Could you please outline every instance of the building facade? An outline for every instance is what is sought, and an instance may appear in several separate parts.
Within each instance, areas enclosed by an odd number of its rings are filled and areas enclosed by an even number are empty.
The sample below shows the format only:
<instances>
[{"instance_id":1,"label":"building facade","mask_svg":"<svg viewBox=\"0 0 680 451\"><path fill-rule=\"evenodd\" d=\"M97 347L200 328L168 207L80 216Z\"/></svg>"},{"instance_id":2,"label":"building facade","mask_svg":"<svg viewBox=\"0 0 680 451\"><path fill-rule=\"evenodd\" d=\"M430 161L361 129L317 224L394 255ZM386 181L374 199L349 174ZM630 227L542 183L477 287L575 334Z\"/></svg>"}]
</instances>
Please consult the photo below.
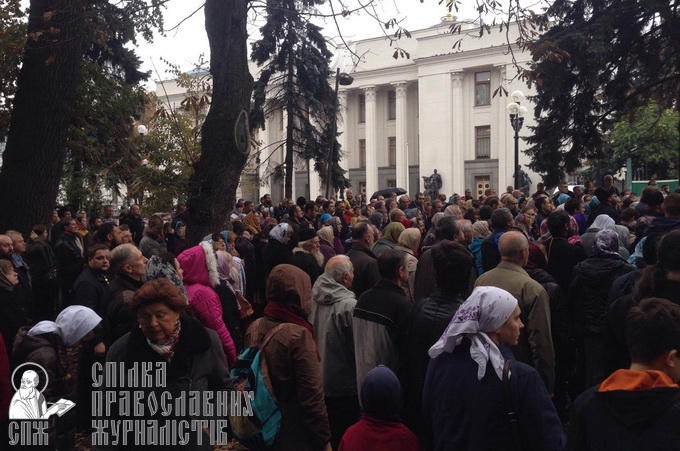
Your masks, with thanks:
<instances>
[{"instance_id":1,"label":"building facade","mask_svg":"<svg viewBox=\"0 0 680 451\"><path fill-rule=\"evenodd\" d=\"M402 38L397 44L410 57L394 58L395 48L383 37L350 43L352 54L361 55L361 61L354 67L343 57L336 58L336 64L354 78L352 85L339 87L338 131L343 156L340 164L346 169L354 191L371 194L378 189L397 186L413 193L424 190L423 176L430 176L436 168L443 181L440 192L449 195L470 189L479 195L489 186L501 192L509 185L514 185L514 134L506 108L513 90L522 90L527 97L534 93L517 77L518 69L529 63L530 55L507 43L517 39L516 27L502 32L496 27L480 36L480 29L473 25L463 23L459 34L450 34L451 21L444 21L432 27L412 32L412 38ZM266 192L278 201L283 195L284 173L271 170L284 162L285 114L277 110L267 120L267 127L258 133L257 140L261 143L256 165L244 172L239 196L256 201ZM322 182L306 162L297 162L292 195L313 198L325 192ZM183 92L170 81L164 81L168 95L165 99L172 107L180 104ZM532 182L531 190L540 178L528 168L529 158L521 152L526 145L520 138L520 164ZM532 103L526 100L521 104L529 109L520 136L526 136L534 124ZM156 93L162 98L164 93L160 82Z\"/></svg>"}]
</instances>

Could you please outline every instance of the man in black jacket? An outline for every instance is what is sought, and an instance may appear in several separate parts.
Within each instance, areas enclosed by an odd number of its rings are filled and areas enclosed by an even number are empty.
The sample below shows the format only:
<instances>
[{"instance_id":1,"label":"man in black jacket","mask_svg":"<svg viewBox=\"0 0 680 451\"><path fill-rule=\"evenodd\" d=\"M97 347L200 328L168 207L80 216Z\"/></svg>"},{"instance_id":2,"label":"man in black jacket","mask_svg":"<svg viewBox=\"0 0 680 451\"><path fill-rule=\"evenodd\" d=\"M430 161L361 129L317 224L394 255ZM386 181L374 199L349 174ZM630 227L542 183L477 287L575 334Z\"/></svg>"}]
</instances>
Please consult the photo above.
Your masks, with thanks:
<instances>
[{"instance_id":1,"label":"man in black jacket","mask_svg":"<svg viewBox=\"0 0 680 451\"><path fill-rule=\"evenodd\" d=\"M470 278L475 264L474 257L463 244L447 240L443 240L431 247L430 252L436 283L436 287L430 296L416 301L411 314L407 356L408 365L404 367L403 379L405 410L405 423L422 439L427 435L422 423L421 404L424 381L430 359L428 353L429 348L436 343L448 325L453 316L464 301L463 295L468 291Z\"/></svg>"},{"instance_id":2,"label":"man in black jacket","mask_svg":"<svg viewBox=\"0 0 680 451\"><path fill-rule=\"evenodd\" d=\"M398 250L389 250L382 253L377 259L380 279L373 287L360 296L353 312L353 334L355 349L357 387L361 387L364 378L369 371L379 365L385 365L399 376L406 362L405 355L407 336L412 305L400 285L408 279L405 253ZM355 266L355 281L357 273Z\"/></svg>"},{"instance_id":3,"label":"man in black jacket","mask_svg":"<svg viewBox=\"0 0 680 451\"><path fill-rule=\"evenodd\" d=\"M430 296L437 286L435 275L435 268L431 252L431 248L424 248L416 269L414 294L415 299L420 299ZM436 228L435 237L435 243L446 241L464 243L465 241L463 230L455 216L445 216L439 220Z\"/></svg>"},{"instance_id":4,"label":"man in black jacket","mask_svg":"<svg viewBox=\"0 0 680 451\"><path fill-rule=\"evenodd\" d=\"M96 310L100 302L101 297L108 286L109 282L107 275L109 267L109 248L102 244L94 244L88 250L88 264L75 282L73 288L71 302L72 305L83 305Z\"/></svg>"},{"instance_id":5,"label":"man in black jacket","mask_svg":"<svg viewBox=\"0 0 680 451\"><path fill-rule=\"evenodd\" d=\"M125 224L128 225L132 234L133 242L138 246L143 236L145 225L143 219L141 215L141 210L139 204L133 204L130 208L130 213L120 220L121 225Z\"/></svg>"},{"instance_id":6,"label":"man in black jacket","mask_svg":"<svg viewBox=\"0 0 680 451\"><path fill-rule=\"evenodd\" d=\"M83 255L83 247L76 223L75 219L69 218L64 218L56 226L62 231L61 236L54 248L54 253L57 260L58 274L63 303L71 298L71 291L74 283L82 271L85 263Z\"/></svg>"},{"instance_id":7,"label":"man in black jacket","mask_svg":"<svg viewBox=\"0 0 680 451\"><path fill-rule=\"evenodd\" d=\"M352 231L352 245L347 254L353 264L355 277L352 286L352 290L355 294L357 298L366 291L374 286L380 278L377 261L376 257L371 250L374 244L373 228L367 222L363 221L357 223Z\"/></svg>"},{"instance_id":8,"label":"man in black jacket","mask_svg":"<svg viewBox=\"0 0 680 451\"><path fill-rule=\"evenodd\" d=\"M142 278L146 273L146 267L147 259L142 255L141 251L131 244L123 244L115 248L110 254L110 265L116 274L102 297L102 301L98 311L102 312L107 338L107 347L131 330L136 321L136 316L129 308L129 304L135 292L143 285Z\"/></svg>"}]
</instances>

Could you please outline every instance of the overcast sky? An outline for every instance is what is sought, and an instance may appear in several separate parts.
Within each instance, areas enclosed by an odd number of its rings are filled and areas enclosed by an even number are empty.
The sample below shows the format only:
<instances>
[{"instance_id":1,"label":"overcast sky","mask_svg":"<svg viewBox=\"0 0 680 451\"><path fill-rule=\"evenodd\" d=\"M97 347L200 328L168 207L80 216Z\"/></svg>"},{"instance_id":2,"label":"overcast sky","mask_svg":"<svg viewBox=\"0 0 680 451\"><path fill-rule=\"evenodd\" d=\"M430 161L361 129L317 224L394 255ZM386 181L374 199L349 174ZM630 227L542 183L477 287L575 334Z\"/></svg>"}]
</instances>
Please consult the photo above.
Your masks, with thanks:
<instances>
[{"instance_id":1,"label":"overcast sky","mask_svg":"<svg viewBox=\"0 0 680 451\"><path fill-rule=\"evenodd\" d=\"M191 70L202 53L207 61L209 57L209 48L204 25L204 12L202 8L203 0L172 0L168 2L164 20L166 29L171 29L181 22L177 28L168 32L166 37L156 35L153 43L140 42L137 52L143 61L143 69L153 71L152 80L158 79L157 70L161 78L169 77L166 73L167 65L160 60L162 58L180 66L181 70ZM411 31L428 27L438 23L446 13L445 2L438 4L440 0L400 0L383 0L376 3L377 12L384 21L390 18L401 20L404 27ZM365 12L338 19L343 34L346 41L380 36L381 32L379 24ZM474 19L474 0L463 0L464 8L456 14L462 19ZM339 35L332 20L323 25L328 38L334 38ZM356 4L357 0L346 0L346 3ZM251 31L255 35L258 30L254 26Z\"/></svg>"}]
</instances>

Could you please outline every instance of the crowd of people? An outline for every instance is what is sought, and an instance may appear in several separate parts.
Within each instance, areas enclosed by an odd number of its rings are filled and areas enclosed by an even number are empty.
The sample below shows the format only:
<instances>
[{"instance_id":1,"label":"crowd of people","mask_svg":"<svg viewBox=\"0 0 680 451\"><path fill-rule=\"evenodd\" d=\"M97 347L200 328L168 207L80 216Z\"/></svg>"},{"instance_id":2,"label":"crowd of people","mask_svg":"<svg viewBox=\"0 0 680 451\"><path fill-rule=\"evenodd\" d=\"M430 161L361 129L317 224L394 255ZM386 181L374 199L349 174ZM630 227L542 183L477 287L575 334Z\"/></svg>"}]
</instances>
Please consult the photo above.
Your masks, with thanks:
<instances>
[{"instance_id":1,"label":"crowd of people","mask_svg":"<svg viewBox=\"0 0 680 451\"><path fill-rule=\"evenodd\" d=\"M63 398L78 401L78 416L53 419L51 434L59 449L72 449L75 430L90 430L91 365L96 362L167 362L175 391L191 389L198 390L232 390L229 374L243 349L261 345L268 381L281 411L281 425L272 450L365 450L618 449L680 449L680 195L650 183L639 196L616 188L609 174L597 186L588 182L581 188L561 184L551 196L540 182L531 196L509 186L500 196L492 187L476 198L468 189L463 196L391 195L368 199L347 190L343 199L284 199L276 205L268 194L257 203L241 199L234 205L229 224L190 247L186 241L185 206L170 215L143 215L139 204L117 218L110 204L101 212L56 210L51 228L38 224L29 231L5 231L0 240L0 421L7 422L12 394L9 371L27 360L45 366L51 382L44 394L49 404Z\"/></svg>"}]
</instances>

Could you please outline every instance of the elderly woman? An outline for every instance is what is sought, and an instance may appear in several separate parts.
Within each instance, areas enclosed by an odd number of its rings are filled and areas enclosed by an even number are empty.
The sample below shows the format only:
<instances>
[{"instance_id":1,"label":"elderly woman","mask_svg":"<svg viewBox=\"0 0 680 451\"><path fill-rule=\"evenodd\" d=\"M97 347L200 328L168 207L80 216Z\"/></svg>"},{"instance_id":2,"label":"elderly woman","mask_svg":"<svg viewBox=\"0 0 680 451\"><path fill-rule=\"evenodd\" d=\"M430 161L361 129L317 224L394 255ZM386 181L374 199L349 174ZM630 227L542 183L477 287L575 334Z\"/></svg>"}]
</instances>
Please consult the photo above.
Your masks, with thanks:
<instances>
[{"instance_id":1,"label":"elderly woman","mask_svg":"<svg viewBox=\"0 0 680 451\"><path fill-rule=\"evenodd\" d=\"M66 307L58 316L55 321L42 321L32 327L24 327L18 332L14 346L14 358L17 363L30 362L40 365L46 372L50 382L44 381L44 375L39 371L40 387L45 387L42 393L48 403L54 403L63 398L72 401L78 401L77 381L89 379L89 368L83 368L85 374L78 374L79 352L68 352L67 348L77 349L78 345L94 347L95 343L100 343L103 328L100 324L102 319L90 308L78 305ZM89 415L90 411L89 405L77 406L80 414L56 418L56 428L50 432L50 444L55 449L75 449L74 441L77 418ZM99 353L105 352L102 345Z\"/></svg>"},{"instance_id":2,"label":"elderly woman","mask_svg":"<svg viewBox=\"0 0 680 451\"><path fill-rule=\"evenodd\" d=\"M377 257L386 250L394 249L400 235L405 229L404 225L398 222L391 222L383 229L381 238L377 240L372 250L375 256Z\"/></svg>"},{"instance_id":3,"label":"elderly woman","mask_svg":"<svg viewBox=\"0 0 680 451\"><path fill-rule=\"evenodd\" d=\"M418 260L416 256L421 242L422 235L418 229L414 228L410 228L403 231L398 237L397 244L394 249L404 252L406 255L406 265L408 272L408 277L406 281L402 282L401 286L408 298L413 302L415 301L414 295L415 285L415 276Z\"/></svg>"},{"instance_id":4,"label":"elderly woman","mask_svg":"<svg viewBox=\"0 0 680 451\"><path fill-rule=\"evenodd\" d=\"M286 450L297 451L329 449L330 431L325 404L319 354L315 340L314 329L308 319L311 307L311 284L307 274L295 266L284 264L274 267L267 280L266 293L268 302L264 312L265 316L255 321L248 329L245 340L245 347L259 345L269 333L278 327L267 346L261 350L264 355L274 394L281 409L281 426L272 450Z\"/></svg>"},{"instance_id":5,"label":"elderly woman","mask_svg":"<svg viewBox=\"0 0 680 451\"><path fill-rule=\"evenodd\" d=\"M320 241L320 250L324 257L323 267L325 267L327 262L331 258L336 255L336 253L333 247L334 236L333 232L333 228L329 226L324 226L319 229L317 233Z\"/></svg>"},{"instance_id":6,"label":"elderly woman","mask_svg":"<svg viewBox=\"0 0 680 451\"><path fill-rule=\"evenodd\" d=\"M136 315L139 326L115 342L108 353L107 362L123 364L128 368L135 364L147 363L162 369L150 372L139 372L138 379L125 379L124 384L129 390L144 391L144 400L153 392L158 400L166 391L174 400L191 391L200 393L211 392L213 400L216 392L231 389L231 384L221 342L216 333L185 314L188 307L185 299L178 288L167 279L162 278L144 284L132 297L130 307ZM213 449L206 434L199 429L198 433L190 430L186 435L190 442L181 448L188 450ZM209 419L194 416L190 417L173 408L168 417L160 409L154 416L146 409L142 420L156 419L163 423L167 420L182 420ZM104 446L96 449L136 449L133 434L128 433L126 446L122 442L117 446ZM106 377L108 373L104 371L101 388L119 391ZM197 444L197 436L203 433L202 446ZM119 410L115 405L112 410L115 416Z\"/></svg>"},{"instance_id":7,"label":"elderly woman","mask_svg":"<svg viewBox=\"0 0 680 451\"><path fill-rule=\"evenodd\" d=\"M604 371L605 348L604 343L604 330L606 319L608 293L614 280L620 276L635 270L634 266L628 264L619 254L619 240L616 232L608 229L597 232L590 256L575 266L573 270L573 279L569 289L569 298L573 300L575 308L574 321L577 335L582 349L580 367L584 369L582 390L595 385L603 381L607 375ZM596 220L604 215L599 215Z\"/></svg>"},{"instance_id":8,"label":"elderly woman","mask_svg":"<svg viewBox=\"0 0 680 451\"><path fill-rule=\"evenodd\" d=\"M294 233L293 229L287 222L283 222L273 227L269 233L269 241L267 246L264 251L263 258L265 269L265 275L268 276L272 269L277 265L290 263L293 257L292 249L287 245Z\"/></svg>"},{"instance_id":9,"label":"elderly woman","mask_svg":"<svg viewBox=\"0 0 680 451\"><path fill-rule=\"evenodd\" d=\"M513 360L509 347L517 344L523 326L517 301L510 293L495 287L477 287L455 314L441 338L428 350L431 358L426 377L423 398L423 410L431 427L432 450L468 449L511 449L560 450L565 448L565 438L561 423L548 393L536 370L526 364ZM515 435L506 415L510 409L515 412L518 422ZM504 395L509 397L509 408L504 404Z\"/></svg>"}]
</instances>

